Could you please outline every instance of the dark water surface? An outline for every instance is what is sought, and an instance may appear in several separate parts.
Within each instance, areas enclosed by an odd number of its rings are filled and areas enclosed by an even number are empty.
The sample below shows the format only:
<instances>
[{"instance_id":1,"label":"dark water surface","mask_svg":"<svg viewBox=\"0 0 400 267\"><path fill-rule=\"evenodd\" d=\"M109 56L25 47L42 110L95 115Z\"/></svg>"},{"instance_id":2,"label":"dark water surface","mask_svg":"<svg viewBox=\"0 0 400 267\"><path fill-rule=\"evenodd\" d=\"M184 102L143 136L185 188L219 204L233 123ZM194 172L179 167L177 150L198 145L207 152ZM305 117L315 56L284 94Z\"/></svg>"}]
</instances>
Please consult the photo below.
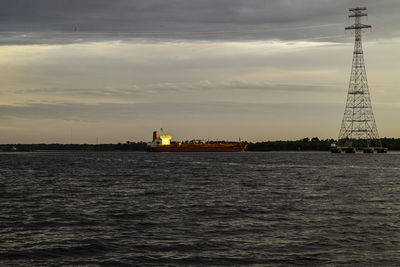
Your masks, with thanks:
<instances>
[{"instance_id":1,"label":"dark water surface","mask_svg":"<svg viewBox=\"0 0 400 267\"><path fill-rule=\"evenodd\" d=\"M18 153L0 154L0 265L136 265L140 266L181 265L235 265L349 265L400 266L400 154L357 154L353 155L321 153L247 153L166 153Z\"/></svg>"}]
</instances>

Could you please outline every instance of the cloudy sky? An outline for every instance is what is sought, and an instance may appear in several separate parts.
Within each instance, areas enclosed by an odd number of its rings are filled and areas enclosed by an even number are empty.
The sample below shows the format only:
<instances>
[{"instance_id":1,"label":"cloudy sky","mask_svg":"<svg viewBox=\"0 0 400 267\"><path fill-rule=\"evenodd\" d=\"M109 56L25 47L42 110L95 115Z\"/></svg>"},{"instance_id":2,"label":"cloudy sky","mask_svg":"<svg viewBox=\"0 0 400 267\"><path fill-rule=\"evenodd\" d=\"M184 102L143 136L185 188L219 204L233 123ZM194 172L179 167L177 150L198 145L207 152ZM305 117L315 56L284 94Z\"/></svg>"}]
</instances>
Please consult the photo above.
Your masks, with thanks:
<instances>
[{"instance_id":1,"label":"cloudy sky","mask_svg":"<svg viewBox=\"0 0 400 267\"><path fill-rule=\"evenodd\" d=\"M381 136L400 137L400 88L400 62L400 1L394 0L121 0L1 0L0 6L0 143L33 143L44 142L75 143L116 142L150 140L152 130L162 127L177 139L201 138L258 141L310 137L337 138L344 109L350 73L354 38L343 30L345 26L351 24L347 17L346 9L359 5L367 6L369 14L368 23L373 25L373 31L366 31L364 39L365 60L376 121Z\"/></svg>"}]
</instances>

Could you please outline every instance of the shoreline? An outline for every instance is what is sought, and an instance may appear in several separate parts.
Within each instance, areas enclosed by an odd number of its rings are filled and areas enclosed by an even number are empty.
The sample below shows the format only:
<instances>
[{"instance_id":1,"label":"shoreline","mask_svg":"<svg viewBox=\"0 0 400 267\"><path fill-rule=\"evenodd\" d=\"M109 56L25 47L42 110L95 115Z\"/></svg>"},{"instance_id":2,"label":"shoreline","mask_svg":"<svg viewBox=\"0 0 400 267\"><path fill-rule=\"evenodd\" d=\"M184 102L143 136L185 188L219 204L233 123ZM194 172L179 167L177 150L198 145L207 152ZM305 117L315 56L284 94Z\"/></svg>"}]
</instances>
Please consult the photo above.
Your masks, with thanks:
<instances>
[{"instance_id":1,"label":"shoreline","mask_svg":"<svg viewBox=\"0 0 400 267\"><path fill-rule=\"evenodd\" d=\"M0 152L109 152L142 151L146 151L147 143L142 141L136 142L128 141L124 143L94 144L66 144L52 143L48 144L44 143L32 144L0 144ZM281 151L295 152L308 151L323 151L330 152L331 144L337 142L333 139L320 139L315 137L313 138L304 138L299 140L277 141L248 142L246 141L242 142L248 145L246 151L258 152ZM382 146L387 148L391 151L400 151L400 138L381 138Z\"/></svg>"}]
</instances>

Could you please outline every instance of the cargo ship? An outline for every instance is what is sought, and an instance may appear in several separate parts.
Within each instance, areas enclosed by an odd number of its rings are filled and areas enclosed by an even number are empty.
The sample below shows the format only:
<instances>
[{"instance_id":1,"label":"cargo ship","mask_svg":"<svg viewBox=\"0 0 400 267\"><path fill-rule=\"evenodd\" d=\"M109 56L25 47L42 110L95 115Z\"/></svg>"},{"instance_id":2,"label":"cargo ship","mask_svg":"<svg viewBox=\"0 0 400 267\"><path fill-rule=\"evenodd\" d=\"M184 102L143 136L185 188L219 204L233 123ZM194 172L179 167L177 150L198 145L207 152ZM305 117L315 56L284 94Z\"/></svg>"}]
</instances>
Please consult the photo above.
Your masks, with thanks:
<instances>
[{"instance_id":1,"label":"cargo ship","mask_svg":"<svg viewBox=\"0 0 400 267\"><path fill-rule=\"evenodd\" d=\"M247 144L240 142L220 142L195 140L182 142L171 142L172 137L167 135L161 135L159 136L157 131L153 131L153 140L147 144L147 152L242 152L247 148Z\"/></svg>"}]
</instances>

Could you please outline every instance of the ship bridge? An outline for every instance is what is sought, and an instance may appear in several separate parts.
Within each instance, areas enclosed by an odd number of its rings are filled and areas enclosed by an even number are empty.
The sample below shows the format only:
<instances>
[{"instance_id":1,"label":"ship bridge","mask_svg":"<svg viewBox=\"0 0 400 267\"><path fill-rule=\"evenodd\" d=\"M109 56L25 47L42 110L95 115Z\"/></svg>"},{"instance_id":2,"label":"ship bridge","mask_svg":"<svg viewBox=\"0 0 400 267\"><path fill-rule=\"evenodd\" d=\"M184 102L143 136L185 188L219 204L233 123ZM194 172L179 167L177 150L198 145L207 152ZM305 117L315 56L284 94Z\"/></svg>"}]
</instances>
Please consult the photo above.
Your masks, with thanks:
<instances>
[{"instance_id":1,"label":"ship bridge","mask_svg":"<svg viewBox=\"0 0 400 267\"><path fill-rule=\"evenodd\" d=\"M170 136L166 136L162 135L164 136L160 136L161 141L161 145L169 145L172 143L169 141L173 138Z\"/></svg>"},{"instance_id":2,"label":"ship bridge","mask_svg":"<svg viewBox=\"0 0 400 267\"><path fill-rule=\"evenodd\" d=\"M157 131L154 131L153 134L153 139L151 143L149 143L149 145L154 146L166 146L171 145L171 141L172 137L171 136L163 135L159 136Z\"/></svg>"}]
</instances>

